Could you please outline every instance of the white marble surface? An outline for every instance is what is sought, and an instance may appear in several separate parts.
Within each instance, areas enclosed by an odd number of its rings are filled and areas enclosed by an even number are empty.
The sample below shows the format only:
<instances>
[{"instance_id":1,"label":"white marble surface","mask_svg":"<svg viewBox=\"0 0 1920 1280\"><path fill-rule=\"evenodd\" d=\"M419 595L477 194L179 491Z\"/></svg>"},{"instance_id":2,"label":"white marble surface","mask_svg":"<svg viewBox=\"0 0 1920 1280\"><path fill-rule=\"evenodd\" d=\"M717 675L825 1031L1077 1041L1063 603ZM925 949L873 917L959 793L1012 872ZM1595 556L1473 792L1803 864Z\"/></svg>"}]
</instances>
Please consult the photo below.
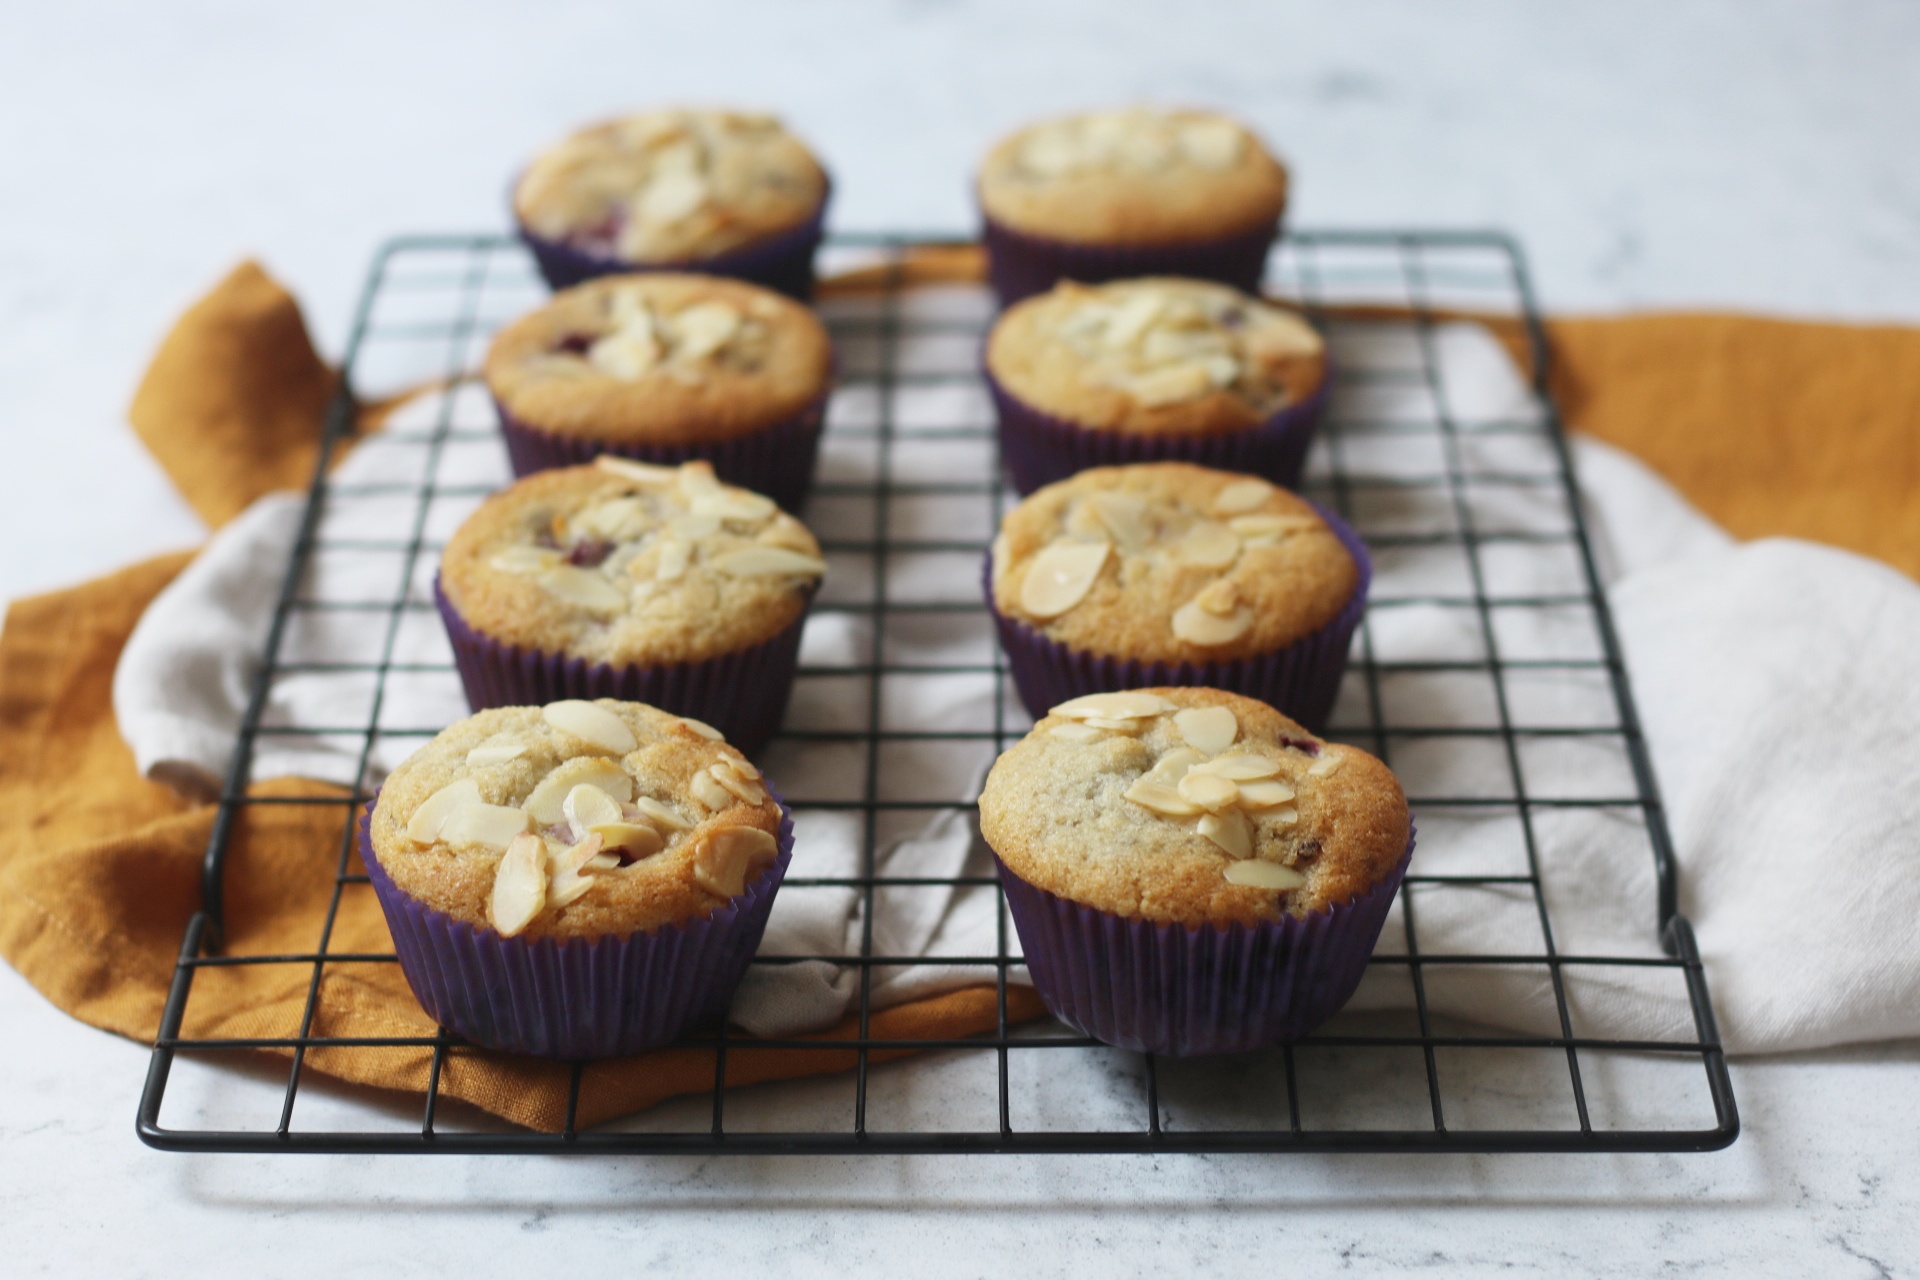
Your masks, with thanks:
<instances>
[{"instance_id":1,"label":"white marble surface","mask_svg":"<svg viewBox=\"0 0 1920 1280\"><path fill-rule=\"evenodd\" d=\"M172 314L243 252L257 253L301 294L323 344L337 346L370 248L394 230L497 226L506 173L529 149L570 122L630 101L685 97L756 101L783 109L818 145L836 170L841 227L967 227L966 166L990 136L1029 114L1085 102L1147 96L1221 101L1258 121L1297 167L1297 220L1319 224L1501 224L1521 233L1551 307L1732 306L1860 318L1920 319L1920 84L1912 75L1920 13L1904 5L1614 5L1558 18L1521 3L1418 5L917 3L662 5L330 4L193 3L10 7L0 51L0 387L10 463L0 478L0 599L68 582L200 538L198 526L123 427L123 410L142 363ZM138 1145L130 1122L147 1055L58 1014L8 969L0 972L0 1230L6 1274L349 1275L671 1265L677 1273L1054 1272L1419 1270L1432 1274L1905 1274L1920 1267L1920 1236L1902 1212L1915 1201L1920 1051L1906 1045L1736 1066L1746 1134L1720 1155L1659 1157L692 1160L269 1159L159 1155ZM264 1080L201 1083L221 1105L263 1093Z\"/></svg>"}]
</instances>

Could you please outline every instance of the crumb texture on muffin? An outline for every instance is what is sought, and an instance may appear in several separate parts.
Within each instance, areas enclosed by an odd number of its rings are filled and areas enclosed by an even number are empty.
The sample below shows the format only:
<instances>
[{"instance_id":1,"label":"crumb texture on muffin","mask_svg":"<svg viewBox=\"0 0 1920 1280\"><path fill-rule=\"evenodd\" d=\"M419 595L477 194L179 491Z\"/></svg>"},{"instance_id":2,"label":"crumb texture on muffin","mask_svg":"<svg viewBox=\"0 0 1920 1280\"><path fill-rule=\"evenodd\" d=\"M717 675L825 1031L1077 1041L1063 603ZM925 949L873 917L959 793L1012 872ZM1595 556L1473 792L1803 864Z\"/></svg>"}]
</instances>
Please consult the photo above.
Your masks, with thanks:
<instances>
[{"instance_id":1,"label":"crumb texture on muffin","mask_svg":"<svg viewBox=\"0 0 1920 1280\"><path fill-rule=\"evenodd\" d=\"M685 444L729 439L794 418L822 399L831 380L832 344L812 311L777 293L743 281L677 272L605 277L568 289L500 331L491 345L483 370L489 389L505 410L526 425L551 433L617 444Z\"/></svg>"},{"instance_id":2,"label":"crumb texture on muffin","mask_svg":"<svg viewBox=\"0 0 1920 1280\"><path fill-rule=\"evenodd\" d=\"M1193 927L1295 918L1348 901L1386 879L1406 850L1412 823L1401 786L1384 764L1360 749L1326 742L1261 702L1206 688L1156 688L1081 697L1056 708L994 763L978 803L982 834L1008 868L1030 884L1100 911Z\"/></svg>"},{"instance_id":3,"label":"crumb texture on muffin","mask_svg":"<svg viewBox=\"0 0 1920 1280\"><path fill-rule=\"evenodd\" d=\"M1004 389L1026 404L1085 428L1133 434L1194 435L1247 430L1310 396L1326 375L1324 340L1301 315L1220 284L1181 278L1151 277L1093 286L1066 281L1009 309L994 325L987 347L987 368Z\"/></svg>"},{"instance_id":4,"label":"crumb texture on muffin","mask_svg":"<svg viewBox=\"0 0 1920 1280\"><path fill-rule=\"evenodd\" d=\"M604 455L591 465L537 473L488 498L458 529L442 554L440 588L467 625L502 643L616 665L680 663L704 660L769 640L799 619L826 567L817 542L805 526L762 495L720 483L703 460L661 468Z\"/></svg>"},{"instance_id":5,"label":"crumb texture on muffin","mask_svg":"<svg viewBox=\"0 0 1920 1280\"><path fill-rule=\"evenodd\" d=\"M638 703L604 699L485 710L442 731L387 777L371 817L372 848L386 873L407 895L458 920L511 936L580 938L648 931L708 914L742 892L775 858L781 809L767 794L757 769L708 727Z\"/></svg>"},{"instance_id":6,"label":"crumb texture on muffin","mask_svg":"<svg viewBox=\"0 0 1920 1280\"><path fill-rule=\"evenodd\" d=\"M1229 117L1206 111L1138 106L1073 115L1032 124L1003 139L986 155L977 182L982 211L995 222L1019 232L1080 243L1135 245L1199 241L1238 234L1276 223L1284 209L1288 187L1287 172L1247 127Z\"/></svg>"},{"instance_id":7,"label":"crumb texture on muffin","mask_svg":"<svg viewBox=\"0 0 1920 1280\"><path fill-rule=\"evenodd\" d=\"M818 210L826 194L826 176L812 153L773 116L722 110L676 108L635 114L581 129L534 159L515 186L514 213L534 234L635 263L672 263L712 257L799 225Z\"/></svg>"},{"instance_id":8,"label":"crumb texture on muffin","mask_svg":"<svg viewBox=\"0 0 1920 1280\"><path fill-rule=\"evenodd\" d=\"M1147 661L1203 663L1265 654L1307 636L1333 620L1355 593L1359 571L1350 552L1309 503L1262 479L1180 462L1090 469L1038 490L1006 514L992 548L990 580L995 608L1074 650Z\"/></svg>"}]
</instances>

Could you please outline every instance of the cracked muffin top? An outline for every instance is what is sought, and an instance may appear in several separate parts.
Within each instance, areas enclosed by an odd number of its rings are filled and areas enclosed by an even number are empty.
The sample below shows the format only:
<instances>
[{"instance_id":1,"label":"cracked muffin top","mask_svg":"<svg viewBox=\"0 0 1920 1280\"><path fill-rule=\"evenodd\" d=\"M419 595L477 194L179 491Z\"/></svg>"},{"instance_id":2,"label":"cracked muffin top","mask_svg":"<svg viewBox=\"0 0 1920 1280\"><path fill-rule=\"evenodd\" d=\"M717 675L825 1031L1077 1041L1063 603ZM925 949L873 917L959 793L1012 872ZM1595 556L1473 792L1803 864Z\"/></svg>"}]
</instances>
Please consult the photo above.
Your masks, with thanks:
<instances>
[{"instance_id":1,"label":"cracked muffin top","mask_svg":"<svg viewBox=\"0 0 1920 1280\"><path fill-rule=\"evenodd\" d=\"M995 762L979 800L981 831L997 855L1020 879L1061 897L1109 913L1195 927L1295 918L1348 901L1386 879L1406 852L1412 821L1400 784L1383 763L1358 748L1326 742L1261 702L1215 689L1183 687L1088 695L1056 707Z\"/></svg>"},{"instance_id":2,"label":"cracked muffin top","mask_svg":"<svg viewBox=\"0 0 1920 1280\"><path fill-rule=\"evenodd\" d=\"M526 425L554 434L620 444L685 444L729 439L794 418L824 400L831 380L832 352L827 332L809 309L769 289L730 279L679 272L602 277L560 292L547 303L507 326L494 338L483 368L488 388L505 411Z\"/></svg>"},{"instance_id":3,"label":"cracked muffin top","mask_svg":"<svg viewBox=\"0 0 1920 1280\"><path fill-rule=\"evenodd\" d=\"M1210 240L1277 224L1288 195L1288 173L1245 125L1212 111L1135 106L1070 115L1025 126L993 146L978 174L977 193L983 212L997 224L1031 235L1088 244L1138 245Z\"/></svg>"},{"instance_id":4,"label":"cracked muffin top","mask_svg":"<svg viewBox=\"0 0 1920 1280\"><path fill-rule=\"evenodd\" d=\"M1148 661L1203 663L1268 654L1330 623L1353 598L1360 571L1347 548L1311 504L1263 479L1181 463L1150 463L1090 469L1038 490L1007 513L991 549L990 583L995 610L1074 650Z\"/></svg>"},{"instance_id":5,"label":"cracked muffin top","mask_svg":"<svg viewBox=\"0 0 1920 1280\"><path fill-rule=\"evenodd\" d=\"M1002 388L1030 406L1084 428L1147 435L1201 435L1247 430L1313 395L1327 375L1323 338L1297 313L1217 283L1182 278L1152 277L1092 286L1067 281L1009 308L994 325L987 344L986 367Z\"/></svg>"},{"instance_id":6,"label":"cracked muffin top","mask_svg":"<svg viewBox=\"0 0 1920 1280\"><path fill-rule=\"evenodd\" d=\"M771 640L801 617L826 567L817 542L805 526L762 495L718 482L704 460L666 468L603 455L592 464L536 473L489 497L456 531L441 556L440 590L467 625L504 644L620 665L697 662Z\"/></svg>"},{"instance_id":7,"label":"cracked muffin top","mask_svg":"<svg viewBox=\"0 0 1920 1280\"><path fill-rule=\"evenodd\" d=\"M758 770L709 727L642 704L603 699L485 710L446 728L387 776L371 816L370 835L380 867L405 894L460 921L510 936L581 938L646 931L708 914L738 895L776 860L781 808L767 793Z\"/></svg>"},{"instance_id":8,"label":"cracked muffin top","mask_svg":"<svg viewBox=\"0 0 1920 1280\"><path fill-rule=\"evenodd\" d=\"M520 223L537 235L635 264L692 263L737 249L795 227L812 217L825 199L828 179L813 154L773 116L725 110L675 108L642 112L580 129L534 159L514 186L513 206Z\"/></svg>"}]
</instances>

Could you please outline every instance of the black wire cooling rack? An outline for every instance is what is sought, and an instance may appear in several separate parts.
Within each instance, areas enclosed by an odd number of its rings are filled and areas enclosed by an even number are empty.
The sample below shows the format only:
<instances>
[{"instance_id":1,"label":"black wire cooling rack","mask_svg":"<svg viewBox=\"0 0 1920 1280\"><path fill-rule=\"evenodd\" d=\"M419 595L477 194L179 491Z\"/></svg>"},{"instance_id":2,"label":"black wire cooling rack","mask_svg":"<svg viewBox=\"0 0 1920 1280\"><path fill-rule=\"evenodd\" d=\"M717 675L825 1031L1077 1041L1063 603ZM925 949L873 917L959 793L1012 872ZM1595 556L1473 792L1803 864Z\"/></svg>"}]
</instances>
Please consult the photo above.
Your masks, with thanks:
<instances>
[{"instance_id":1,"label":"black wire cooling rack","mask_svg":"<svg viewBox=\"0 0 1920 1280\"><path fill-rule=\"evenodd\" d=\"M360 884L342 847L329 907L310 954L231 957L219 945L235 822L258 800L246 792L272 691L296 666L280 650L297 609L358 608L386 643L358 668L372 681L373 711L354 739L364 775L390 680L424 671L395 657L394 635L432 609L422 581L440 546L429 508L464 491L435 469L450 441L487 434L448 408L418 436L427 464L393 495L410 508L397 595L381 602L300 598L330 490L325 461L355 426L354 400L409 384L471 380L490 333L543 295L520 246L492 235L404 237L379 252L358 307L323 451L206 855L203 909L189 922L140 1104L137 1131L150 1146L183 1151L638 1153L1504 1151L1705 1151L1729 1145L1739 1133L1735 1103L1690 923L1678 911L1670 840L1547 384L1547 350L1519 247L1499 233L1295 231L1276 252L1268 283L1307 308L1333 339L1340 383L1303 489L1338 509L1371 544L1379 574L1331 735L1367 747L1401 772L1420 825L1421 847L1367 978L1406 988L1398 1012L1344 1013L1305 1042L1242 1058L1177 1061L1112 1050L1055 1023L1010 1021L1006 992L1023 971L1002 903L996 955L903 957L874 954L876 890L903 883L877 874L876 851L917 817L971 805L898 796L890 771L972 768L1026 730L975 591L978 559L1007 502L975 366L990 311L979 289L924 308L906 263L934 241L905 236L836 237L829 258L862 267L876 289L822 306L840 354L841 382L823 445L823 472L808 511L834 567L815 613L855 615L870 627L864 661L803 664L794 714L771 752L844 752L840 797L794 794L793 807L856 814L865 861L857 876L789 880L785 892L850 887L865 908L857 967L859 1035L833 1045L857 1062L843 1074L745 1087L724 1085L728 1050L822 1047L709 1028L684 1043L715 1050L712 1086L622 1122L578 1128L579 1064L561 1132L525 1133L441 1098L444 1065L467 1047L453 1034L357 1041L323 1035L328 965L393 963L393 955L328 953L341 895ZM1553 904L1591 888L1553 883L1565 860L1563 817L1598 814L1646 848L1645 947L1598 954L1561 949ZM999 991L999 1027L965 1040L899 1040L870 1036L875 969L913 963L968 964ZM183 1036L197 973L234 965L291 965L311 972L297 1035L208 1039ZM1522 409L1468 420L1446 384L1442 356L1464 313L1504 323L1528 355ZM309 1124L295 1102L327 1088L307 1058L399 1046L433 1053L426 1098L409 1115L388 1097L336 1091L327 1121ZM884 710L891 682L929 676L974 678L992 684L991 721L960 728L899 725ZM1533 985L1542 1021L1527 1034L1450 1019L1438 994L1450 979L1495 973ZM1668 983L1683 1024L1654 1032L1614 1034L1581 995L1590 979L1623 973L1643 985ZM1434 945L1435 920L1488 917L1516 910L1531 943L1488 953ZM984 641L959 661L913 667L890 656L890 636L931 628ZM897 566L950 558L959 588L932 598L889 592ZM257 1125L235 1127L203 1099L242 1089L279 1099ZM1395 652L1408 618L1452 637L1439 651ZM206 1074L194 1099L175 1100L182 1062L249 1065ZM853 723L809 724L802 707L856 707ZM1486 766L1470 786L1448 783L1465 758ZM939 883L998 889L987 874Z\"/></svg>"}]
</instances>

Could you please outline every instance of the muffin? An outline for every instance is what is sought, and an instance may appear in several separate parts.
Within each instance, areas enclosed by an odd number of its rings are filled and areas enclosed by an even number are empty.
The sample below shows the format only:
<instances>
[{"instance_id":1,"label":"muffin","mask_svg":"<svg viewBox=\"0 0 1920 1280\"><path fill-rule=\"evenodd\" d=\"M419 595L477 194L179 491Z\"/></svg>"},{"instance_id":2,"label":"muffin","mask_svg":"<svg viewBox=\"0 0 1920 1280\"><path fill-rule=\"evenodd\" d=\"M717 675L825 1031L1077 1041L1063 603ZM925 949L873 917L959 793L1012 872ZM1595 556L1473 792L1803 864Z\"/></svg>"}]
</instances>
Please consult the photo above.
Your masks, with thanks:
<instances>
[{"instance_id":1,"label":"muffin","mask_svg":"<svg viewBox=\"0 0 1920 1280\"><path fill-rule=\"evenodd\" d=\"M517 226L550 286L558 290L599 275L640 270L695 270L754 281L805 301L814 284L813 256L820 241L829 188L828 177L810 151L772 116L721 110L667 109L636 114L584 128L535 158L513 186L512 203Z\"/></svg>"},{"instance_id":2,"label":"muffin","mask_svg":"<svg viewBox=\"0 0 1920 1280\"><path fill-rule=\"evenodd\" d=\"M425 1009L445 1026L490 1049L568 1058L628 1055L672 1040L688 1025L721 1014L757 947L791 852L791 819L751 764L707 727L637 703L602 699L489 709L446 728L390 774L360 826L360 853L391 930L402 971Z\"/></svg>"},{"instance_id":3,"label":"muffin","mask_svg":"<svg viewBox=\"0 0 1920 1280\"><path fill-rule=\"evenodd\" d=\"M983 161L977 185L992 284L1004 306L1047 289L1063 278L1093 282L1145 275L1172 274L1216 280L1250 292L1257 289L1288 198L1288 173L1246 126L1215 112L1137 106L1068 116L1031 125L998 142Z\"/></svg>"},{"instance_id":4,"label":"muffin","mask_svg":"<svg viewBox=\"0 0 1920 1280\"><path fill-rule=\"evenodd\" d=\"M483 366L516 476L589 461L604 452L664 465L704 457L724 481L769 494L789 510L797 510L810 484L832 372L831 344L823 327L808 309L764 289L716 277L665 273L602 279L568 290L499 331Z\"/></svg>"},{"instance_id":5,"label":"muffin","mask_svg":"<svg viewBox=\"0 0 1920 1280\"><path fill-rule=\"evenodd\" d=\"M1174 459L1259 475L1284 485L1297 483L1330 386L1327 352L1320 334L1297 313L1208 281L1150 278L1096 286L1064 282L1005 311L990 331L984 360L986 379L996 406L1002 460L1013 486L1023 494L1091 466Z\"/></svg>"},{"instance_id":6,"label":"muffin","mask_svg":"<svg viewBox=\"0 0 1920 1280\"><path fill-rule=\"evenodd\" d=\"M719 483L704 461L667 468L602 456L594 464L533 475L490 497L460 526L443 551L435 593L470 705L475 709L545 703L554 699L610 697L641 702L708 722L744 751L755 752L777 728L791 688L805 614L826 566L806 527L763 496Z\"/></svg>"},{"instance_id":7,"label":"muffin","mask_svg":"<svg viewBox=\"0 0 1920 1280\"><path fill-rule=\"evenodd\" d=\"M987 556L985 592L1020 698L1034 716L1074 696L1154 685L1211 686L1254 697L1315 728L1324 725L1338 690L1352 634L1364 608L1371 567L1364 546L1350 528L1326 511L1264 480L1176 462L1093 469L1039 490L1007 513Z\"/></svg>"},{"instance_id":8,"label":"muffin","mask_svg":"<svg viewBox=\"0 0 1920 1280\"><path fill-rule=\"evenodd\" d=\"M991 848L1035 988L1054 1015L1108 1044L1177 1055L1250 1051L1308 1034L1350 998L1364 970L1413 851L1413 826L1401 787L1383 763L1357 748L1325 742L1261 702L1215 689L1164 687L1086 696L1056 707L994 764L979 800L980 829Z\"/></svg>"}]
</instances>

